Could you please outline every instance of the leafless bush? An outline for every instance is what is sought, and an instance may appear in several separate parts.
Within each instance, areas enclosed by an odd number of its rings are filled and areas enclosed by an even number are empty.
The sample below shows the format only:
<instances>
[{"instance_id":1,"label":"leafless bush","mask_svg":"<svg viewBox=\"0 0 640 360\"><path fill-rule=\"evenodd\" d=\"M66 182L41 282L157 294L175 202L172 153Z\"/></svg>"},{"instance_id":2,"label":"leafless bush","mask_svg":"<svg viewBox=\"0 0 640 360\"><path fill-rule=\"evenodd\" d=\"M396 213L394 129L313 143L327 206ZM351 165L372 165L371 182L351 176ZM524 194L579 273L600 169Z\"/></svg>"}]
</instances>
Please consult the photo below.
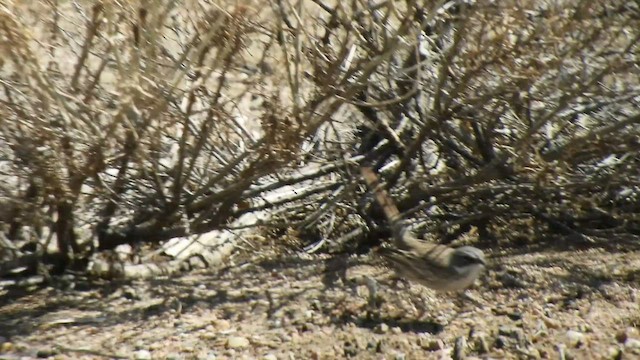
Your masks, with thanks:
<instances>
[{"instance_id":1,"label":"leafless bush","mask_svg":"<svg viewBox=\"0 0 640 360\"><path fill-rule=\"evenodd\" d=\"M73 259L83 259L95 249L110 249L120 244L152 242L223 227L246 203L243 194L262 176L272 173L295 157L300 131L294 122L288 122L276 95L267 99L250 119L244 104L249 93L258 91L263 79L257 68L262 64L245 61L249 44L253 41L253 50L265 52L273 40L254 20L256 10L248 6L208 5L196 2L125 2L103 1L90 6L78 3L15 5L3 7L0 15L1 43L4 60L2 71L2 188L4 233L10 242L24 248L35 244L38 254L58 253L63 268Z\"/></svg>"},{"instance_id":2,"label":"leafless bush","mask_svg":"<svg viewBox=\"0 0 640 360\"><path fill-rule=\"evenodd\" d=\"M539 238L559 233L590 242L637 233L638 166L639 132L638 22L640 14L637 3L598 1L559 1L447 2L441 7L431 2L409 1L402 3L384 1L370 7L325 6L327 24L318 37L323 57L314 56L318 79L328 79L337 84L360 84L357 96L348 98L357 119L369 127L352 144L381 168L391 186L395 186L404 209L420 220L417 226L428 232L440 231L453 238L477 225L483 236L511 240L521 237ZM350 54L355 54L345 70L345 63ZM318 61L327 58L337 61Z\"/></svg>"}]
</instances>

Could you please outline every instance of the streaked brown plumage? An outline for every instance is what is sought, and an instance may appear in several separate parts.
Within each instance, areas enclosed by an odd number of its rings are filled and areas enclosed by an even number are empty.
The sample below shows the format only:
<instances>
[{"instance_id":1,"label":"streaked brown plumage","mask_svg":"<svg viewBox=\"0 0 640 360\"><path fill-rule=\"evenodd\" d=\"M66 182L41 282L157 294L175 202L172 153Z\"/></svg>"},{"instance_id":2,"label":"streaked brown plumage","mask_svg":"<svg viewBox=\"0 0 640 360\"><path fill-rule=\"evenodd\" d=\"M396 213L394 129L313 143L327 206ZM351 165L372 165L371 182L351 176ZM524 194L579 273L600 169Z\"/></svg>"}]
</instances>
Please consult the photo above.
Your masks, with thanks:
<instances>
[{"instance_id":1,"label":"streaked brown plumage","mask_svg":"<svg viewBox=\"0 0 640 360\"><path fill-rule=\"evenodd\" d=\"M401 217L399 211L391 198L383 187L379 183L377 176L370 167L361 167L361 174L381 207L392 230L394 241L393 245L380 248L377 252L398 275L408 280L417 282L432 289L440 291L455 291L462 290L470 286L485 268L485 260L483 252L475 247L468 246L454 248L417 239L401 224Z\"/></svg>"}]
</instances>

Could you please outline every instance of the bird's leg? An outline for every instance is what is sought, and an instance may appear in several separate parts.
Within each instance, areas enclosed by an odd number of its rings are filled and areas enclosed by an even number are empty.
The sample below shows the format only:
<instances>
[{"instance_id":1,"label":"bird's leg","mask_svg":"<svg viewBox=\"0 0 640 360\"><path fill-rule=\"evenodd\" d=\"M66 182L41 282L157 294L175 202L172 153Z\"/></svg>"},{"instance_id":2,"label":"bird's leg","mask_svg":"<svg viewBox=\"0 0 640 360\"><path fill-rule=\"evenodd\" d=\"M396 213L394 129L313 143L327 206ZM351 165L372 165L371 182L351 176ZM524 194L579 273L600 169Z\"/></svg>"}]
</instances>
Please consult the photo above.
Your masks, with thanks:
<instances>
[{"instance_id":1,"label":"bird's leg","mask_svg":"<svg viewBox=\"0 0 640 360\"><path fill-rule=\"evenodd\" d=\"M367 318L372 319L378 318L379 316L382 299L378 293L379 286L377 281L371 277L365 275L364 281L369 293L367 305Z\"/></svg>"},{"instance_id":2,"label":"bird's leg","mask_svg":"<svg viewBox=\"0 0 640 360\"><path fill-rule=\"evenodd\" d=\"M378 294L378 290L379 286L377 281L371 277L365 275L364 280L369 292L368 301L368 306L373 309L373 308L377 309L380 307L380 303Z\"/></svg>"}]
</instances>

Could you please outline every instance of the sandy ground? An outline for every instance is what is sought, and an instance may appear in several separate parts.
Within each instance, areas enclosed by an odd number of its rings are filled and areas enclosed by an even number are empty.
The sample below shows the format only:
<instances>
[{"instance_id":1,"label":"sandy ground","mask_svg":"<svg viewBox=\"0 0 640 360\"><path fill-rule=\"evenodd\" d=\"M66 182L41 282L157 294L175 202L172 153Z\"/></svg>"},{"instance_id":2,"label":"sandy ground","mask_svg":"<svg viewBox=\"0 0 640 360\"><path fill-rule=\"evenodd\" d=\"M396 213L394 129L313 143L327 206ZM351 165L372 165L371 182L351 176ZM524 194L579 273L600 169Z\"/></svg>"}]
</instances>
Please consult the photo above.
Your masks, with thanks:
<instances>
[{"instance_id":1,"label":"sandy ground","mask_svg":"<svg viewBox=\"0 0 640 360\"><path fill-rule=\"evenodd\" d=\"M640 358L640 310L638 304L640 281L640 252L612 253L599 250L588 250L493 256L490 270L467 294L476 301L453 294L438 294L419 286L394 281L370 257L342 258L304 255L239 257L224 270L185 274L175 277L123 283L61 282L57 285L26 292L4 292L1 297L0 320L0 359L46 357L61 359L83 358L194 359L446 359L450 358L563 359ZM378 280L378 307L368 305L369 290L362 280L364 275Z\"/></svg>"}]
</instances>

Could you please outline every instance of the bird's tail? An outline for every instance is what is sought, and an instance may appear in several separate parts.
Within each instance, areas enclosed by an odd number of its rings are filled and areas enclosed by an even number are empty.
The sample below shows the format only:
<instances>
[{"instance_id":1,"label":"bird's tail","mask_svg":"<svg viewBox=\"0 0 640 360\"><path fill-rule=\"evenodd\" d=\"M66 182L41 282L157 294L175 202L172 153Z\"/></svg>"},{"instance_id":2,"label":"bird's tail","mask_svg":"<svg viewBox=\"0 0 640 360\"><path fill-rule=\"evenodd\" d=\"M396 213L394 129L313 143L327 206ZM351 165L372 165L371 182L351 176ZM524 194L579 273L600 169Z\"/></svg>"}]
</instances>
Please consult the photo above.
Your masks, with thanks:
<instances>
[{"instance_id":1,"label":"bird's tail","mask_svg":"<svg viewBox=\"0 0 640 360\"><path fill-rule=\"evenodd\" d=\"M413 237L402 223L401 220L401 215L394 201L379 181L377 174L369 166L363 166L360 168L361 174L370 190L372 191L378 204L382 209L389 224L392 230L393 236L397 246L402 249L405 249L411 246L414 242L418 240Z\"/></svg>"}]
</instances>

